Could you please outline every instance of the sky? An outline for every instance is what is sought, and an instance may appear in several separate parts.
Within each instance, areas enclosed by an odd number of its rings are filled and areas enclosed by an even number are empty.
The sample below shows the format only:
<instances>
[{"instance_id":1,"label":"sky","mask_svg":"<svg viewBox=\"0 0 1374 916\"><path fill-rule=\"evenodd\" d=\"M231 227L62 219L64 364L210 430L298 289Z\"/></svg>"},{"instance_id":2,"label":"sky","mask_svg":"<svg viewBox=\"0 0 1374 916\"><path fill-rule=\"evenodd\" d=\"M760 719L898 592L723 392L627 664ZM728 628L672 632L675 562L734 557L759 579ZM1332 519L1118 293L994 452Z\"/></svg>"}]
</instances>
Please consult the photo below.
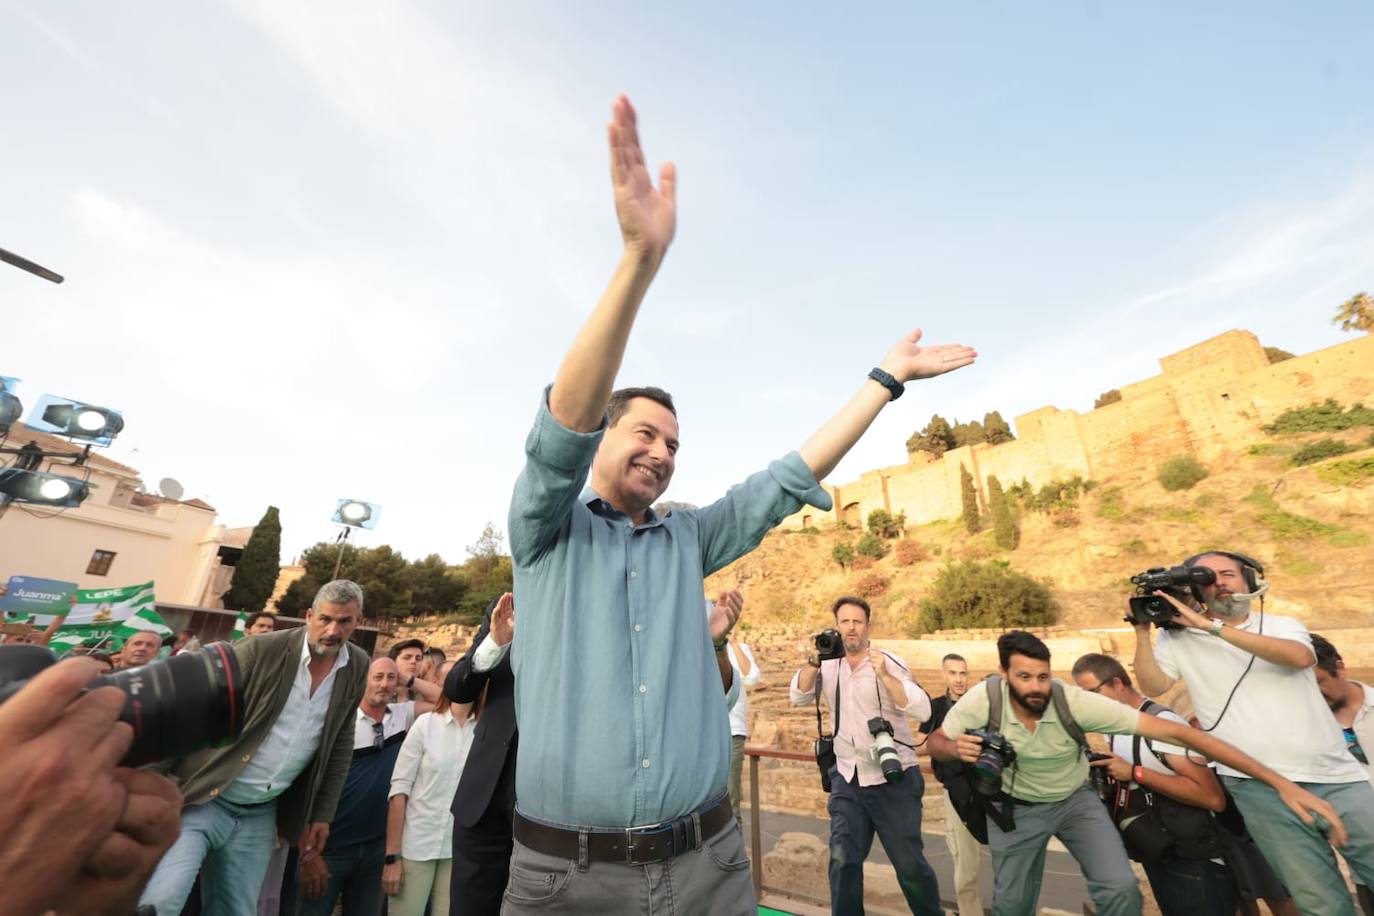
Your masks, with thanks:
<instances>
[{"instance_id":1,"label":"sky","mask_svg":"<svg viewBox=\"0 0 1374 916\"><path fill-rule=\"evenodd\" d=\"M637 319L618 382L666 387L678 401L683 444L669 498L701 505L801 442L854 392L893 342L916 326L930 343L967 342L981 354L973 367L907 388L828 480L837 484L905 459L904 440L935 413L967 421L996 408L1007 418L1047 405L1087 411L1097 393L1158 373L1157 358L1234 327L1298 354L1347 339L1329 320L1339 302L1374 283L1374 8L1367 3L935 4L529 2L477 3L233 0L200 3L0 0L0 245L66 275L60 287L0 264L0 375L19 376L26 405L49 392L123 410L126 428L106 454L213 504L228 527L253 525L269 504L281 508L284 560L337 531L328 519L339 497L381 504L380 524L355 542L461 562L489 520L501 530L541 391L609 278L621 245L609 189L604 127L617 92L634 100L650 165L673 159L680 170L678 235Z\"/></svg>"}]
</instances>

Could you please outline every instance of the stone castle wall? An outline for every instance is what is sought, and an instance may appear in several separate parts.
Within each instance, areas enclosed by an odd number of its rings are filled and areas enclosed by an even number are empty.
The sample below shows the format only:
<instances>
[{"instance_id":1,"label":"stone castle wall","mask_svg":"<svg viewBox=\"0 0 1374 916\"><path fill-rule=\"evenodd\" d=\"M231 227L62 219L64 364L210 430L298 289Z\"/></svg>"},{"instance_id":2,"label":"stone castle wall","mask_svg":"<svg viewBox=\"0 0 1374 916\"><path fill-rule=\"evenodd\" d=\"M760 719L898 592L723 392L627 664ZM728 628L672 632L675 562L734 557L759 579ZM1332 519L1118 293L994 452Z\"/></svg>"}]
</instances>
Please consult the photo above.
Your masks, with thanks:
<instances>
[{"instance_id":1,"label":"stone castle wall","mask_svg":"<svg viewBox=\"0 0 1374 916\"><path fill-rule=\"evenodd\" d=\"M1151 473L1162 461L1177 455L1193 455L1205 462L1241 449L1263 435L1262 428L1287 409L1334 398L1346 406L1356 402L1374 403L1374 334L1271 365L1258 339L1248 331L1232 330L1161 359L1162 374L1120 387L1121 401L1084 413L1047 406L1014 418L1017 441L995 446L983 444L951 450L937 460L916 452L907 463L867 472L855 481L828 488L835 500L834 513L822 513L809 507L782 522L792 528L839 520L860 527L871 511L905 512L909 523L920 524L961 515L960 466L968 467L984 498L987 475L996 475L1006 487L1025 479L1035 486L1076 475L1100 479L1143 468Z\"/></svg>"}]
</instances>

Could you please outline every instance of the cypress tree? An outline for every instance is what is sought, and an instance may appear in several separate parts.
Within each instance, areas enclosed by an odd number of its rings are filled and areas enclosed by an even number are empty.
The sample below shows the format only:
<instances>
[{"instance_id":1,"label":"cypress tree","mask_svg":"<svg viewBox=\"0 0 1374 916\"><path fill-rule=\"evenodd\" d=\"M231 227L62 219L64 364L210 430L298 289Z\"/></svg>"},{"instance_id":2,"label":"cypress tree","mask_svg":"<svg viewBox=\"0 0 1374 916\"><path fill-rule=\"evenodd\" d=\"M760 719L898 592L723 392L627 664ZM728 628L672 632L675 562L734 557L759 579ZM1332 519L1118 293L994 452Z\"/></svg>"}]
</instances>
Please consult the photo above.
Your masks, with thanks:
<instances>
[{"instance_id":1,"label":"cypress tree","mask_svg":"<svg viewBox=\"0 0 1374 916\"><path fill-rule=\"evenodd\" d=\"M998 478L994 474L987 477L988 497L992 518L995 542L1001 549L1012 550L1017 546L1018 534L1008 501Z\"/></svg>"},{"instance_id":2,"label":"cypress tree","mask_svg":"<svg viewBox=\"0 0 1374 916\"><path fill-rule=\"evenodd\" d=\"M971 534L977 533L980 528L980 519L977 494L972 476L966 467L962 465L960 466L962 514L967 531Z\"/></svg>"},{"instance_id":3,"label":"cypress tree","mask_svg":"<svg viewBox=\"0 0 1374 916\"><path fill-rule=\"evenodd\" d=\"M235 567L230 590L223 595L224 608L254 613L263 610L274 589L279 572L281 527L277 507L269 506L261 520L255 527Z\"/></svg>"}]
</instances>

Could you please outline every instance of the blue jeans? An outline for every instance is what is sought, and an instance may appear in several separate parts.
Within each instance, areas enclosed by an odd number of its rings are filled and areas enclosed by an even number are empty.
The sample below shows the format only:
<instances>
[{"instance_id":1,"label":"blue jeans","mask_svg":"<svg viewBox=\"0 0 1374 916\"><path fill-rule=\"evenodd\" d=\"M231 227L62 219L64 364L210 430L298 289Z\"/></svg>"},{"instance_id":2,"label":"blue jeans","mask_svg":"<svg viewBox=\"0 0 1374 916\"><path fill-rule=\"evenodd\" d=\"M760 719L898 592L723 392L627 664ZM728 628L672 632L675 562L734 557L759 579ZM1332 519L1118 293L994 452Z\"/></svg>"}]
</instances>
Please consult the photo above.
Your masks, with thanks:
<instances>
[{"instance_id":1,"label":"blue jeans","mask_svg":"<svg viewBox=\"0 0 1374 916\"><path fill-rule=\"evenodd\" d=\"M203 916L255 916L276 833L276 805L242 806L217 799L204 804L188 806L182 810L180 837L162 858L140 897L139 904L155 906L158 914L180 914L199 872L203 883Z\"/></svg>"},{"instance_id":2,"label":"blue jeans","mask_svg":"<svg viewBox=\"0 0 1374 916\"><path fill-rule=\"evenodd\" d=\"M1218 914L1234 914L1238 908L1232 875L1225 866L1209 860L1176 858L1160 862L1142 863L1162 916L1214 916Z\"/></svg>"},{"instance_id":3,"label":"blue jeans","mask_svg":"<svg viewBox=\"0 0 1374 916\"><path fill-rule=\"evenodd\" d=\"M300 895L298 916L330 916L341 895L343 916L380 916L384 899L381 882L385 853L385 838L335 849L328 842L322 855L330 876L323 894L317 900L309 900Z\"/></svg>"},{"instance_id":4,"label":"blue jeans","mask_svg":"<svg viewBox=\"0 0 1374 916\"><path fill-rule=\"evenodd\" d=\"M1304 913L1319 913L1323 916L1355 916L1355 908L1328 842L1318 830L1303 823L1279 798L1276 792L1257 780L1227 776L1222 779L1241 812L1251 836L1289 890L1297 907ZM1340 850L1359 884L1374 885L1374 788L1366 781L1355 783L1320 784L1300 783L1301 787L1331 803L1344 823L1348 836L1348 845Z\"/></svg>"},{"instance_id":5,"label":"blue jeans","mask_svg":"<svg viewBox=\"0 0 1374 916\"><path fill-rule=\"evenodd\" d=\"M924 855L921 830L923 779L917 766L905 769L900 781L872 786L859 786L856 772L854 782L846 782L834 768L831 773L832 790L828 806L831 821L829 878L833 914L863 914L863 866L876 832L896 872L897 879L912 912L921 916L938 916L942 913L936 876Z\"/></svg>"}]
</instances>

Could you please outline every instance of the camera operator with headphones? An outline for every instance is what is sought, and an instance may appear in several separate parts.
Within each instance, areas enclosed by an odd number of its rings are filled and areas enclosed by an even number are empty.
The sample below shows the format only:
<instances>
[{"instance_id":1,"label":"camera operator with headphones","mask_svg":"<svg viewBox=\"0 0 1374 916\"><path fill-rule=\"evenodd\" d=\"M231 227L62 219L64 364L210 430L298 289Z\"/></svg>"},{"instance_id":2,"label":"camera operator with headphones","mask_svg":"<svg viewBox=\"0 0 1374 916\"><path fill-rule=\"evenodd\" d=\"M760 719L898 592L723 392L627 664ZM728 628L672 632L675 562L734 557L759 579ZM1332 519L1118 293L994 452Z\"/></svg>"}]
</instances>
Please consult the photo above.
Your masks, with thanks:
<instances>
[{"instance_id":1,"label":"camera operator with headphones","mask_svg":"<svg viewBox=\"0 0 1374 916\"><path fill-rule=\"evenodd\" d=\"M816 637L817 650L791 680L790 693L793 706L816 702L818 731L820 726L819 694L823 693L831 711L831 738L817 740L823 788L831 794L828 806L831 819L829 879L833 914L863 914L863 865L876 831L895 869L898 881L912 913L933 916L942 914L936 876L924 855L921 828L924 782L918 766L908 716L922 722L930 716L930 700L900 658L869 645L871 607L862 597L844 596L832 605L837 627Z\"/></svg>"},{"instance_id":2,"label":"camera operator with headphones","mask_svg":"<svg viewBox=\"0 0 1374 916\"><path fill-rule=\"evenodd\" d=\"M1153 591L1172 606L1172 619L1154 621L1134 610L1128 619L1136 629L1135 672L1144 694L1160 696L1180 677L1185 679L1202 729L1264 761L1280 774L1327 801L1345 822L1349 842L1339 849L1362 884L1374 883L1374 792L1362 767L1347 751L1342 731L1326 709L1312 669L1316 660L1308 630L1296 619L1264 613L1263 596L1268 589L1260 563L1241 554L1212 550L1184 560L1188 587ZM1302 912L1333 916L1354 916L1354 906L1319 823L1314 827L1300 820L1270 788L1223 764L1217 768L1261 850L1280 876ZM1149 628L1152 621L1161 628L1155 646L1151 647ZM1251 602L1259 598L1259 614L1251 613Z\"/></svg>"}]
</instances>

